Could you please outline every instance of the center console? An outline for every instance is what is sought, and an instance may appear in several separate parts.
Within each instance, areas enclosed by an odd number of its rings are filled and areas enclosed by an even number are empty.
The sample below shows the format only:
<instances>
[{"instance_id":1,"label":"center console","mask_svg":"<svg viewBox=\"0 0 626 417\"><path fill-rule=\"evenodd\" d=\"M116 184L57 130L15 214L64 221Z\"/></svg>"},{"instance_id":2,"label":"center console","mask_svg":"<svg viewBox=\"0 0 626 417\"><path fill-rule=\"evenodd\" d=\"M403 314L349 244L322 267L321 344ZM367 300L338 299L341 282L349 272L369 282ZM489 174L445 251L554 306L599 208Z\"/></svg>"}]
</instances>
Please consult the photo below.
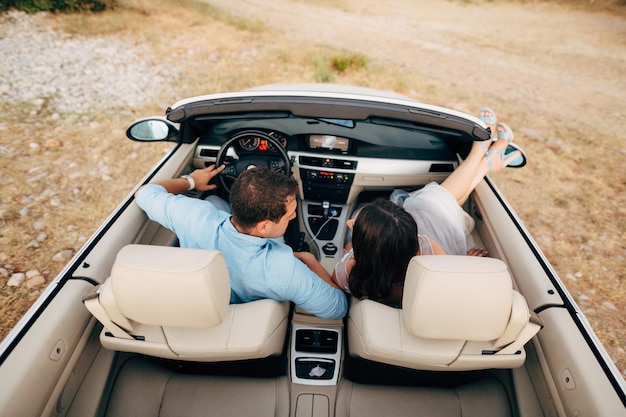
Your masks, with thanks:
<instances>
[{"instance_id":1,"label":"center console","mask_svg":"<svg viewBox=\"0 0 626 417\"><path fill-rule=\"evenodd\" d=\"M342 372L343 338L343 322L339 320L329 321L316 318L296 308L292 322L290 346L290 377L292 384L292 415L296 417L324 417L334 415L333 405L336 399L337 388ZM320 262L330 272L341 255L344 244L345 226L351 213L348 201L351 188L355 178L357 162L345 159L340 155L336 158L321 156L300 155L297 160L298 172L302 184L301 221L311 242L317 247Z\"/></svg>"},{"instance_id":2,"label":"center console","mask_svg":"<svg viewBox=\"0 0 626 417\"><path fill-rule=\"evenodd\" d=\"M299 165L299 173L302 183L303 196L302 209L305 227L320 251L320 260L323 265L325 259L331 262L341 255L341 249L344 245L343 238L343 229L339 226L344 225L349 216L347 203L351 187L353 183L357 165L357 161L319 156L300 156L298 161Z\"/></svg>"},{"instance_id":3,"label":"center console","mask_svg":"<svg viewBox=\"0 0 626 417\"><path fill-rule=\"evenodd\" d=\"M292 328L291 357L292 382L307 385L337 385L340 366L342 339L341 327L315 327L304 324L294 323Z\"/></svg>"},{"instance_id":4,"label":"center console","mask_svg":"<svg viewBox=\"0 0 626 417\"><path fill-rule=\"evenodd\" d=\"M327 201L330 203L345 204L353 181L357 163L356 161L323 157L300 156L299 161L300 167L300 177L302 181L304 200L323 201ZM308 166L318 168L302 168L302 166Z\"/></svg>"},{"instance_id":5,"label":"center console","mask_svg":"<svg viewBox=\"0 0 626 417\"><path fill-rule=\"evenodd\" d=\"M336 400L338 386L343 374L342 365L344 348L343 343L343 320L324 320L311 315L296 307L292 320L289 355L289 372L291 383L291 416L298 417L331 417L335 415L334 406Z\"/></svg>"}]
</instances>

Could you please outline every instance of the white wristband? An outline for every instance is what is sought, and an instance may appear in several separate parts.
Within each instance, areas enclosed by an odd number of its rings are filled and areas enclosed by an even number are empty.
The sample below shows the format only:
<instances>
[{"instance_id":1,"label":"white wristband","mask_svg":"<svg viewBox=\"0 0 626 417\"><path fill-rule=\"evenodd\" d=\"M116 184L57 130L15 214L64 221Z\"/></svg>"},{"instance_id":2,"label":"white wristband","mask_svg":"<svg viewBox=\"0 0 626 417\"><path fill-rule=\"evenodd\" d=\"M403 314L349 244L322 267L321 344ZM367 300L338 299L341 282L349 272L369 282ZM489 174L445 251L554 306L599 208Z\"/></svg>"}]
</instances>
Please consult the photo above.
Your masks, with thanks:
<instances>
[{"instance_id":1,"label":"white wristband","mask_svg":"<svg viewBox=\"0 0 626 417\"><path fill-rule=\"evenodd\" d=\"M182 175L180 178L186 179L189 183L189 186L188 191L190 191L194 189L195 187L195 182L193 178L189 175Z\"/></svg>"}]
</instances>

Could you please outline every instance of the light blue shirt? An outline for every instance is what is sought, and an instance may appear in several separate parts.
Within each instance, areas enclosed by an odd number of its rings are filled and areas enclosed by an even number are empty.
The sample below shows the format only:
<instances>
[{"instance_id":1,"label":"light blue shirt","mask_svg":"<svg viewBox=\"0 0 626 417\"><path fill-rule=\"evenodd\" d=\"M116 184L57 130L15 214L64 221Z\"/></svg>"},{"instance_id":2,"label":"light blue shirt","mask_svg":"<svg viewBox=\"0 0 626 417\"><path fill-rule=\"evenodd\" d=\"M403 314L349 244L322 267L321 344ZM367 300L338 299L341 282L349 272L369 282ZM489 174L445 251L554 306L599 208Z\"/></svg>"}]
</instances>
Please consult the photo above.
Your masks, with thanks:
<instances>
[{"instance_id":1,"label":"light blue shirt","mask_svg":"<svg viewBox=\"0 0 626 417\"><path fill-rule=\"evenodd\" d=\"M291 248L276 239L261 238L239 233L231 223L229 214L216 208L212 203L203 200L168 193L163 187L155 184L149 184L142 188L137 195L137 203L146 213L150 219L173 231L178 236L181 247L219 250L224 255L230 275L231 289L231 303L240 303L269 298L280 302L290 300L306 311L319 317L327 319L339 319L346 315L348 307L346 297L342 291L332 287L315 274L303 263L295 257Z\"/></svg>"}]
</instances>

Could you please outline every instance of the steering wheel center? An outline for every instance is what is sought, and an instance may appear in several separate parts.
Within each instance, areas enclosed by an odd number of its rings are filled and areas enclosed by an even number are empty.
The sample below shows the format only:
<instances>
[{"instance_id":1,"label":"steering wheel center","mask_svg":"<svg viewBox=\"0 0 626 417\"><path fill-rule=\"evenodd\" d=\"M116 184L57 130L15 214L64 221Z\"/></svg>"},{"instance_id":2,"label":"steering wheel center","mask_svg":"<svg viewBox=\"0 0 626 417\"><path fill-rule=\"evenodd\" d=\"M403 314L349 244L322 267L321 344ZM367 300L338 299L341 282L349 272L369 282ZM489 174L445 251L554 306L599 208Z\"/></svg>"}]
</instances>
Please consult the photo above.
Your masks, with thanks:
<instances>
[{"instance_id":1,"label":"steering wheel center","mask_svg":"<svg viewBox=\"0 0 626 417\"><path fill-rule=\"evenodd\" d=\"M247 170L259 167L269 168L279 172L283 172L288 177L291 173L291 162L286 150L278 140L265 132L257 131L252 132L246 131L234 136L223 144L218 152L216 159L216 166L226 165L226 167L218 177L218 180L223 190L229 195L232 187L232 186L237 177ZM238 145L243 137L248 136L253 133L256 136L272 145L271 151L269 147L262 149L258 148L250 153L240 156L235 152L229 152L230 149Z\"/></svg>"}]
</instances>

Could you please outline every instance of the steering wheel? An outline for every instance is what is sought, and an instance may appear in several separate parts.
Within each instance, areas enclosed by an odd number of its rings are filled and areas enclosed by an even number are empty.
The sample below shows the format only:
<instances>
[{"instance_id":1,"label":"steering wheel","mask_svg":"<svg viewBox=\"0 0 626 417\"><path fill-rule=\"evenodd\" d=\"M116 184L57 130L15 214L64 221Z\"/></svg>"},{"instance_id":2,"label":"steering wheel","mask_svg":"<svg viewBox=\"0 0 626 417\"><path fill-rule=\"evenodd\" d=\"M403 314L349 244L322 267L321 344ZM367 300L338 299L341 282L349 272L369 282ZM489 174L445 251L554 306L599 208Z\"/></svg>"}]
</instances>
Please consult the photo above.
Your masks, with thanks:
<instances>
[{"instance_id":1,"label":"steering wheel","mask_svg":"<svg viewBox=\"0 0 626 417\"><path fill-rule=\"evenodd\" d=\"M233 184L237 177L247 170L253 168L260 167L269 168L279 172L283 172L288 177L291 173L291 162L286 150L280 142L275 138L261 131L246 131L236 135L224 143L218 152L216 158L216 167L226 165L225 169L218 175L218 180L223 190L229 195ZM235 159L227 158L229 149L236 144L245 136L251 136L258 137L260 141L268 141L278 152L278 154L257 148L255 153L244 155Z\"/></svg>"}]
</instances>

